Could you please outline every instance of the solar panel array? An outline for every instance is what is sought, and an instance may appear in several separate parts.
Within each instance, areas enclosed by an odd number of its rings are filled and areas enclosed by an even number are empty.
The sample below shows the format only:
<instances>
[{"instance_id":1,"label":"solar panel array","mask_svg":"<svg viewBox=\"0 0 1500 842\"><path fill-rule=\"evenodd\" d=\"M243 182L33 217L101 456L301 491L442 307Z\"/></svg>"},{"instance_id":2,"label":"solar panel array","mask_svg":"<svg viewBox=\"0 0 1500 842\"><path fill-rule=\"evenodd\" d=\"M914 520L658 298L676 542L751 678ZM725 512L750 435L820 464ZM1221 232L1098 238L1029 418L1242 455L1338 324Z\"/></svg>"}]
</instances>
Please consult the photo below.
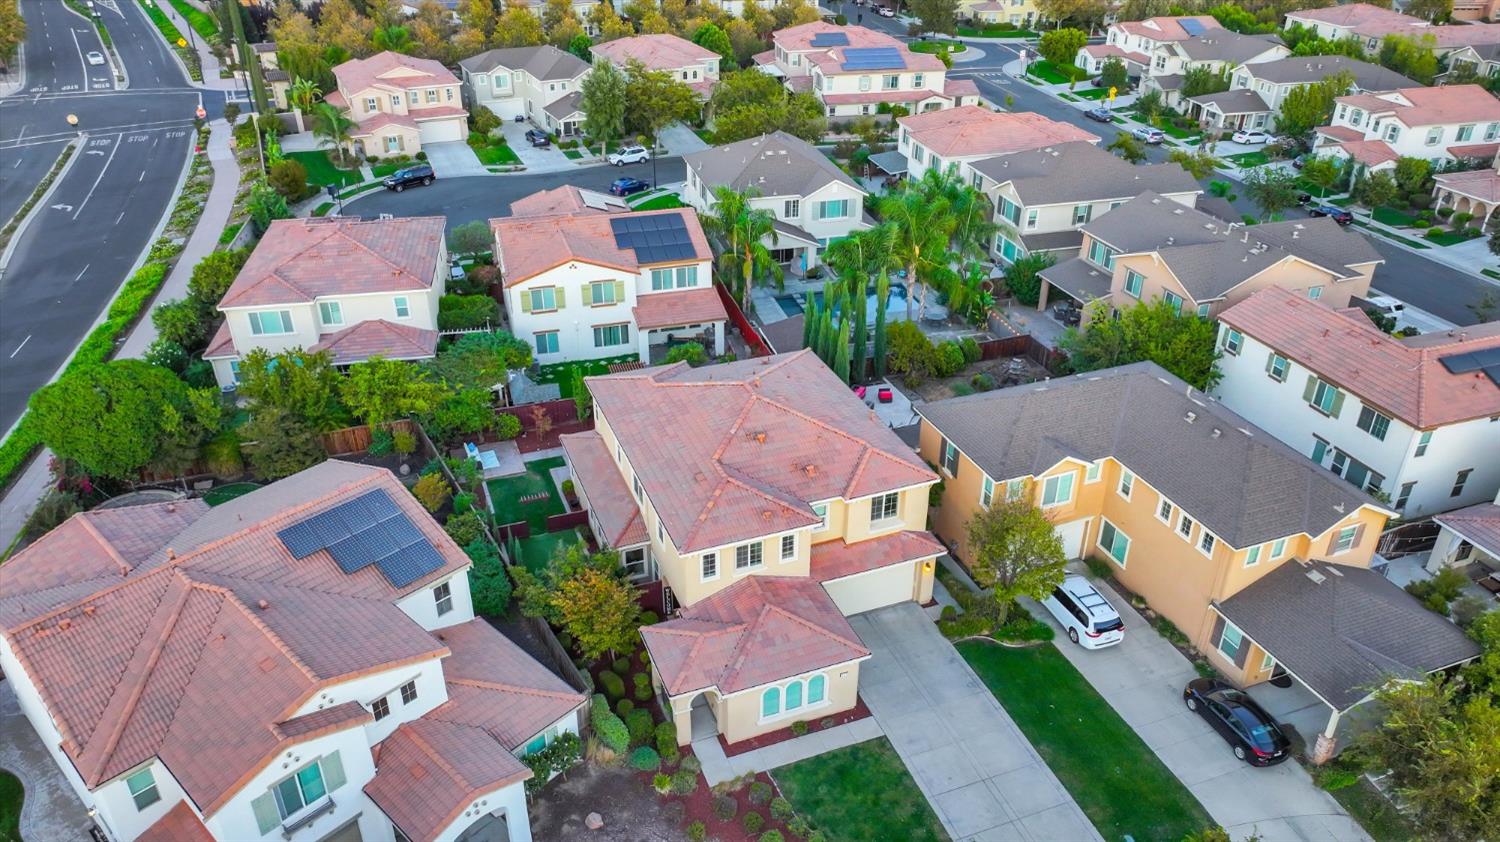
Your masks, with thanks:
<instances>
[{"instance_id":1,"label":"solar panel array","mask_svg":"<svg viewBox=\"0 0 1500 842\"><path fill-rule=\"evenodd\" d=\"M870 47L868 48L851 48L844 51L843 70L864 70L905 69L905 62L898 47Z\"/></svg>"},{"instance_id":2,"label":"solar panel array","mask_svg":"<svg viewBox=\"0 0 1500 842\"><path fill-rule=\"evenodd\" d=\"M819 47L848 46L849 42L847 34L839 32L824 32L815 34L811 42L811 46Z\"/></svg>"},{"instance_id":3,"label":"solar panel array","mask_svg":"<svg viewBox=\"0 0 1500 842\"><path fill-rule=\"evenodd\" d=\"M303 559L321 550L327 550L343 572L351 574L374 564L395 588L405 587L444 565L445 561L432 544L383 489L377 489L301 521L278 532L278 537L294 558Z\"/></svg>"},{"instance_id":4,"label":"solar panel array","mask_svg":"<svg viewBox=\"0 0 1500 842\"><path fill-rule=\"evenodd\" d=\"M693 258L697 253L682 216L676 213L616 218L611 219L610 223L617 247L633 249L640 264L655 263Z\"/></svg>"},{"instance_id":5,"label":"solar panel array","mask_svg":"<svg viewBox=\"0 0 1500 842\"><path fill-rule=\"evenodd\" d=\"M1205 30L1202 22L1196 20L1182 19L1177 22L1188 35L1195 36L1202 34Z\"/></svg>"},{"instance_id":6,"label":"solar panel array","mask_svg":"<svg viewBox=\"0 0 1500 842\"><path fill-rule=\"evenodd\" d=\"M1440 358L1440 361L1449 372L1455 374L1462 374L1481 370L1495 385L1500 386L1500 348L1490 348L1477 351L1450 355Z\"/></svg>"}]
</instances>

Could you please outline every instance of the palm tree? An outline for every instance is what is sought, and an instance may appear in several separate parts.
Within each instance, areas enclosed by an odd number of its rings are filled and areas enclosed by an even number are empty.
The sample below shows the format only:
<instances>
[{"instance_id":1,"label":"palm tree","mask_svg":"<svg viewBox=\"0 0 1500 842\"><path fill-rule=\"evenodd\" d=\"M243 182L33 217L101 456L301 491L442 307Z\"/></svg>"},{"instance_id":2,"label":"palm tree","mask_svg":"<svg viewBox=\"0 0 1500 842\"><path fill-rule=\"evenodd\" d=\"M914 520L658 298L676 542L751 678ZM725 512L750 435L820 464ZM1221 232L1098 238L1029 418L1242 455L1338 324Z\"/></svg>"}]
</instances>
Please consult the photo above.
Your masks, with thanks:
<instances>
[{"instance_id":1,"label":"palm tree","mask_svg":"<svg viewBox=\"0 0 1500 842\"><path fill-rule=\"evenodd\" d=\"M390 51L400 53L407 53L411 51L412 43L409 30L405 27L397 25L393 25L375 29L372 35L372 43L376 51Z\"/></svg>"},{"instance_id":2,"label":"palm tree","mask_svg":"<svg viewBox=\"0 0 1500 842\"><path fill-rule=\"evenodd\" d=\"M340 164L348 164L348 146L352 144L352 130L355 124L345 111L327 102L322 102L317 104L313 110L313 132L320 140L320 146L330 146L337 150Z\"/></svg>"},{"instance_id":3,"label":"palm tree","mask_svg":"<svg viewBox=\"0 0 1500 842\"><path fill-rule=\"evenodd\" d=\"M297 111L300 128L305 130L304 115L311 111L322 91L316 81L308 78L299 77L288 87L288 101Z\"/></svg>"},{"instance_id":4,"label":"palm tree","mask_svg":"<svg viewBox=\"0 0 1500 842\"><path fill-rule=\"evenodd\" d=\"M711 214L704 219L705 227L719 239L721 247L718 263L720 274L733 278L736 291L742 299L742 309L749 311L751 290L756 280L773 279L778 290L782 288L784 273L766 245L767 238L773 246L777 241L772 211L750 207L750 200L758 196L758 191L737 192L726 186L721 185L713 188L714 205Z\"/></svg>"},{"instance_id":5,"label":"palm tree","mask_svg":"<svg viewBox=\"0 0 1500 842\"><path fill-rule=\"evenodd\" d=\"M955 224L949 200L944 196L929 197L909 183L901 192L884 196L878 204L881 217L891 223L893 228L895 258L906 268L908 281L914 288L907 298L907 319L911 319L911 294L919 295L918 319L925 314L927 279L938 269L946 269L949 262L948 247Z\"/></svg>"}]
</instances>

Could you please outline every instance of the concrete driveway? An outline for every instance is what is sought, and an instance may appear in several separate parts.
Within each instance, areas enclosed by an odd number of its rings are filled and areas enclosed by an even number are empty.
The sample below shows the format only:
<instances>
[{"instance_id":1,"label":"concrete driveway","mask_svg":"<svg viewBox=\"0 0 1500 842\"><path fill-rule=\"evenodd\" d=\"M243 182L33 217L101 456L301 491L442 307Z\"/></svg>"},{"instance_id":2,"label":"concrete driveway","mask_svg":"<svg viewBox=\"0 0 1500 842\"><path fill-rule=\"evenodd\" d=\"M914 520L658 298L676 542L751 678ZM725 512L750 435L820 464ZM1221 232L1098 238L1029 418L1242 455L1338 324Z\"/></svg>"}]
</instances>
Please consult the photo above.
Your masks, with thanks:
<instances>
[{"instance_id":1,"label":"concrete driveway","mask_svg":"<svg viewBox=\"0 0 1500 842\"><path fill-rule=\"evenodd\" d=\"M535 173L554 172L577 169L576 165L554 144L546 147L534 147L525 137L526 131L534 127L529 123L512 121L502 123L502 132L509 146L516 154L529 172Z\"/></svg>"},{"instance_id":2,"label":"concrete driveway","mask_svg":"<svg viewBox=\"0 0 1500 842\"><path fill-rule=\"evenodd\" d=\"M21 711L10 681L0 680L0 768L12 773L22 782L25 795L20 818L21 839L87 840L93 823L81 802L38 735Z\"/></svg>"},{"instance_id":3,"label":"concrete driveway","mask_svg":"<svg viewBox=\"0 0 1500 842\"><path fill-rule=\"evenodd\" d=\"M1291 760L1270 768L1254 768L1236 759L1225 741L1196 714L1188 711L1181 700L1182 687L1198 675L1192 664L1105 582L1092 581L1121 614L1127 629L1123 643L1103 650L1089 651L1072 644L1059 632L1057 647L1203 805L1210 815L1237 840L1255 834L1267 842L1290 840L1369 840L1369 836L1328 793L1318 788L1297 761ZM1029 606L1035 616L1056 625L1049 613L1033 602Z\"/></svg>"},{"instance_id":4,"label":"concrete driveway","mask_svg":"<svg viewBox=\"0 0 1500 842\"><path fill-rule=\"evenodd\" d=\"M861 670L860 694L954 840L971 840L1102 840L1094 827L1002 707L917 604L905 603L854 616L849 621L872 654Z\"/></svg>"},{"instance_id":5,"label":"concrete driveway","mask_svg":"<svg viewBox=\"0 0 1500 842\"><path fill-rule=\"evenodd\" d=\"M658 137L659 146L665 147L665 155L682 156L709 148L707 143L702 140L691 128L685 124L677 122L661 130Z\"/></svg>"},{"instance_id":6,"label":"concrete driveway","mask_svg":"<svg viewBox=\"0 0 1500 842\"><path fill-rule=\"evenodd\" d=\"M452 178L488 174L472 148L464 141L426 143L423 148L434 171L439 178Z\"/></svg>"}]
</instances>

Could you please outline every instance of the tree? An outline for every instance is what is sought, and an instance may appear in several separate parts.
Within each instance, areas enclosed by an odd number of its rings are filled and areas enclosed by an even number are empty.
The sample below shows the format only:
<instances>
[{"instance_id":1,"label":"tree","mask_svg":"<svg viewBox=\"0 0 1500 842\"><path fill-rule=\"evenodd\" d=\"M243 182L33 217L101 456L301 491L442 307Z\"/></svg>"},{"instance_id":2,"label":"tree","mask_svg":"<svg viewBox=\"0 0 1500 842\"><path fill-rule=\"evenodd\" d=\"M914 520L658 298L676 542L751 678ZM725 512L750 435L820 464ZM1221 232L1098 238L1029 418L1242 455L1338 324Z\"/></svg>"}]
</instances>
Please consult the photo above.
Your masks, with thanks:
<instances>
[{"instance_id":1,"label":"tree","mask_svg":"<svg viewBox=\"0 0 1500 842\"><path fill-rule=\"evenodd\" d=\"M919 300L918 317L926 311L928 279L937 270L946 270L949 263L948 247L955 223L949 198L942 195L934 196L914 188L908 179L900 193L888 194L880 199L878 206L881 217L892 224L893 250L896 259L906 268L908 280L913 286L906 299L907 319L912 317L912 298L914 294Z\"/></svg>"},{"instance_id":2,"label":"tree","mask_svg":"<svg viewBox=\"0 0 1500 842\"><path fill-rule=\"evenodd\" d=\"M249 249L211 252L194 266L188 285L188 296L199 304L207 315L225 294L248 257Z\"/></svg>"},{"instance_id":3,"label":"tree","mask_svg":"<svg viewBox=\"0 0 1500 842\"><path fill-rule=\"evenodd\" d=\"M591 47L593 46L593 41L587 34L579 33L572 38L568 43L566 47L567 51L582 60L588 62L592 61Z\"/></svg>"},{"instance_id":4,"label":"tree","mask_svg":"<svg viewBox=\"0 0 1500 842\"><path fill-rule=\"evenodd\" d=\"M544 44L546 40L541 20L523 0L511 0L498 20L493 40L497 47L513 47L536 46Z\"/></svg>"},{"instance_id":5,"label":"tree","mask_svg":"<svg viewBox=\"0 0 1500 842\"><path fill-rule=\"evenodd\" d=\"M1403 9L1405 14L1437 23L1443 22L1451 17L1452 9L1452 0L1408 0Z\"/></svg>"},{"instance_id":6,"label":"tree","mask_svg":"<svg viewBox=\"0 0 1500 842\"><path fill-rule=\"evenodd\" d=\"M1298 176L1293 172L1266 166L1261 166L1249 170L1242 179L1245 195L1260 208L1263 221L1289 208L1296 206L1301 190L1298 184Z\"/></svg>"},{"instance_id":7,"label":"tree","mask_svg":"<svg viewBox=\"0 0 1500 842\"><path fill-rule=\"evenodd\" d=\"M1391 33L1383 38L1377 59L1381 65L1425 85L1432 85L1440 69L1440 64L1435 52L1436 39L1429 34L1418 37Z\"/></svg>"},{"instance_id":8,"label":"tree","mask_svg":"<svg viewBox=\"0 0 1500 842\"><path fill-rule=\"evenodd\" d=\"M770 210L752 208L749 200L759 195L757 191L737 192L724 184L712 187L713 200L709 215L701 220L709 233L714 235L720 250L718 265L721 276L731 280L731 287L740 297L746 310L750 308L750 292L755 283L770 280L780 289L784 279L784 272L772 256L767 240L774 246L777 241L773 215Z\"/></svg>"},{"instance_id":9,"label":"tree","mask_svg":"<svg viewBox=\"0 0 1500 842\"><path fill-rule=\"evenodd\" d=\"M372 34L372 45L377 52L386 51L401 53L412 53L413 45L410 32L406 27L394 25L376 28Z\"/></svg>"},{"instance_id":10,"label":"tree","mask_svg":"<svg viewBox=\"0 0 1500 842\"><path fill-rule=\"evenodd\" d=\"M692 119L701 112L701 103L696 93L672 73L658 70L648 70L640 62L630 61L625 72L625 120L627 127L641 132L650 138L654 149L660 130L673 123Z\"/></svg>"},{"instance_id":11,"label":"tree","mask_svg":"<svg viewBox=\"0 0 1500 842\"><path fill-rule=\"evenodd\" d=\"M955 34L959 12L959 0L908 0L907 9L920 20L923 31L951 35Z\"/></svg>"},{"instance_id":12,"label":"tree","mask_svg":"<svg viewBox=\"0 0 1500 842\"><path fill-rule=\"evenodd\" d=\"M435 377L456 389L477 388L487 390L506 383L509 371L527 368L532 363L532 349L530 344L503 331L465 333L426 364Z\"/></svg>"},{"instance_id":13,"label":"tree","mask_svg":"<svg viewBox=\"0 0 1500 842\"><path fill-rule=\"evenodd\" d=\"M627 85L625 76L610 62L600 62L581 84L580 108L585 114L583 129L587 136L600 144L600 154L603 155L609 141L622 136L624 131L624 119L627 102ZM595 8L606 8L605 3Z\"/></svg>"},{"instance_id":14,"label":"tree","mask_svg":"<svg viewBox=\"0 0 1500 842\"><path fill-rule=\"evenodd\" d=\"M849 307L847 302L839 318L834 340L835 344L830 365L833 371L847 384L851 381L850 372L850 352ZM861 290L860 298L864 298Z\"/></svg>"},{"instance_id":15,"label":"tree","mask_svg":"<svg viewBox=\"0 0 1500 842\"><path fill-rule=\"evenodd\" d=\"M268 182L275 191L289 201L299 200L307 193L308 183L308 175L305 166L296 159L288 158L271 165Z\"/></svg>"},{"instance_id":16,"label":"tree","mask_svg":"<svg viewBox=\"0 0 1500 842\"><path fill-rule=\"evenodd\" d=\"M262 233L269 227L271 222L280 219L289 219L293 216L284 197L263 179L257 181L252 185L246 208L254 228L257 232Z\"/></svg>"},{"instance_id":17,"label":"tree","mask_svg":"<svg viewBox=\"0 0 1500 842\"><path fill-rule=\"evenodd\" d=\"M703 23L692 33L692 42L722 56L720 65L721 69L727 69L735 65L735 59L733 45L724 30L712 23Z\"/></svg>"},{"instance_id":18,"label":"tree","mask_svg":"<svg viewBox=\"0 0 1500 842\"><path fill-rule=\"evenodd\" d=\"M1025 596L1040 600L1063 582L1066 559L1061 540L1047 516L1029 500L995 500L988 509L979 511L969 519L965 527L973 561L971 569L980 587L992 588L998 611L997 625L1004 623L1014 599Z\"/></svg>"},{"instance_id":19,"label":"tree","mask_svg":"<svg viewBox=\"0 0 1500 842\"><path fill-rule=\"evenodd\" d=\"M877 307L872 351L874 372L877 379L884 378L887 368L887 330L886 319L887 307L883 304L888 300L889 290L889 281L888 272L882 269L878 275L876 301L882 304Z\"/></svg>"},{"instance_id":20,"label":"tree","mask_svg":"<svg viewBox=\"0 0 1500 842\"><path fill-rule=\"evenodd\" d=\"M1399 189L1404 193L1426 192L1427 181L1432 169L1431 163L1425 159L1403 156L1397 159L1393 174L1394 180Z\"/></svg>"},{"instance_id":21,"label":"tree","mask_svg":"<svg viewBox=\"0 0 1500 842\"><path fill-rule=\"evenodd\" d=\"M1278 111L1277 124L1278 131L1292 138L1304 138L1316 127L1328 124L1333 112L1336 97L1341 96L1348 92L1354 81L1352 73L1342 71L1318 82L1297 86L1288 92Z\"/></svg>"},{"instance_id":22,"label":"tree","mask_svg":"<svg viewBox=\"0 0 1500 842\"><path fill-rule=\"evenodd\" d=\"M200 308L193 300L184 298L171 300L159 304L151 313L152 322L159 338L181 346L186 349L196 348L202 342L207 339L207 326L204 322Z\"/></svg>"},{"instance_id":23,"label":"tree","mask_svg":"<svg viewBox=\"0 0 1500 842\"><path fill-rule=\"evenodd\" d=\"M541 17L543 28L550 33L566 19L575 17L571 0L546 0Z\"/></svg>"},{"instance_id":24,"label":"tree","mask_svg":"<svg viewBox=\"0 0 1500 842\"><path fill-rule=\"evenodd\" d=\"M274 480L293 474L317 464L328 457L321 443L317 430L301 419L278 407L272 407L253 414L250 420L240 430L256 472L262 477Z\"/></svg>"},{"instance_id":25,"label":"tree","mask_svg":"<svg viewBox=\"0 0 1500 842\"><path fill-rule=\"evenodd\" d=\"M1372 210L1389 205L1395 200L1398 194L1398 188L1392 176L1386 171L1368 173L1356 184L1352 192L1353 198L1362 205Z\"/></svg>"},{"instance_id":26,"label":"tree","mask_svg":"<svg viewBox=\"0 0 1500 842\"><path fill-rule=\"evenodd\" d=\"M471 55L485 49L491 40L499 17L493 0L460 0L456 10L460 23L460 31L454 43L461 55Z\"/></svg>"},{"instance_id":27,"label":"tree","mask_svg":"<svg viewBox=\"0 0 1500 842\"><path fill-rule=\"evenodd\" d=\"M455 25L450 11L435 0L421 0L417 7L416 14L406 21L411 33L413 54L445 63L452 63L458 56L454 41Z\"/></svg>"},{"instance_id":28,"label":"tree","mask_svg":"<svg viewBox=\"0 0 1500 842\"><path fill-rule=\"evenodd\" d=\"M377 355L351 366L340 384L340 397L352 414L366 424L376 426L407 416L429 413L448 393L442 385L426 379L423 369L409 362L385 359Z\"/></svg>"},{"instance_id":29,"label":"tree","mask_svg":"<svg viewBox=\"0 0 1500 842\"><path fill-rule=\"evenodd\" d=\"M180 411L187 405L186 387L171 371L139 360L124 359L74 368L58 380L39 389L28 401L28 411L41 442L58 456L78 463L90 474L126 480L155 458L166 437L165 417L168 406Z\"/></svg>"},{"instance_id":30,"label":"tree","mask_svg":"<svg viewBox=\"0 0 1500 842\"><path fill-rule=\"evenodd\" d=\"M482 538L462 548L473 564L469 574L474 611L482 616L501 617L507 613L512 593L512 585L497 551L489 541Z\"/></svg>"},{"instance_id":31,"label":"tree","mask_svg":"<svg viewBox=\"0 0 1500 842\"><path fill-rule=\"evenodd\" d=\"M491 250L494 244L493 236L487 223L482 220L475 220L455 227L448 236L449 251L454 254L474 255Z\"/></svg>"},{"instance_id":32,"label":"tree","mask_svg":"<svg viewBox=\"0 0 1500 842\"><path fill-rule=\"evenodd\" d=\"M789 93L779 79L754 69L726 73L715 87L708 104L708 111L713 117L716 142L723 144L782 130L811 142L819 139L827 128L823 107L810 92Z\"/></svg>"},{"instance_id":33,"label":"tree","mask_svg":"<svg viewBox=\"0 0 1500 842\"><path fill-rule=\"evenodd\" d=\"M1168 108L1160 90L1150 90L1138 96L1134 105L1136 112L1152 125L1159 125L1161 118Z\"/></svg>"},{"instance_id":34,"label":"tree","mask_svg":"<svg viewBox=\"0 0 1500 842\"><path fill-rule=\"evenodd\" d=\"M1121 158L1132 164L1137 164L1147 159L1148 155L1141 141L1128 132L1118 132L1115 140L1104 148L1118 153Z\"/></svg>"},{"instance_id":35,"label":"tree","mask_svg":"<svg viewBox=\"0 0 1500 842\"><path fill-rule=\"evenodd\" d=\"M1301 176L1310 183L1322 189L1325 194L1333 191L1342 179L1343 168L1339 162L1331 157L1319 156L1312 156L1305 159L1301 172Z\"/></svg>"},{"instance_id":36,"label":"tree","mask_svg":"<svg viewBox=\"0 0 1500 842\"><path fill-rule=\"evenodd\" d=\"M18 0L0 0L0 69L8 69L10 63L14 58L20 45L24 43L27 31L25 21L20 14Z\"/></svg>"},{"instance_id":37,"label":"tree","mask_svg":"<svg viewBox=\"0 0 1500 842\"><path fill-rule=\"evenodd\" d=\"M1073 67L1078 51L1088 43L1088 34L1082 30L1071 28L1060 28L1042 34L1038 43L1038 53L1054 65L1060 67Z\"/></svg>"},{"instance_id":38,"label":"tree","mask_svg":"<svg viewBox=\"0 0 1500 842\"><path fill-rule=\"evenodd\" d=\"M348 166L352 144L352 134L355 124L345 111L325 101L316 105L312 113L312 130L320 145L333 148L341 165Z\"/></svg>"},{"instance_id":39,"label":"tree","mask_svg":"<svg viewBox=\"0 0 1500 842\"><path fill-rule=\"evenodd\" d=\"M1181 166L1196 180L1203 180L1215 172L1217 167L1221 163L1219 159L1206 149L1199 148L1194 150L1184 149L1173 149L1168 156L1168 160Z\"/></svg>"},{"instance_id":40,"label":"tree","mask_svg":"<svg viewBox=\"0 0 1500 842\"><path fill-rule=\"evenodd\" d=\"M1037 0L1038 19L1052 21L1056 27L1066 23L1071 23L1085 29L1092 29L1100 24L1108 12L1108 7L1104 0Z\"/></svg>"},{"instance_id":41,"label":"tree","mask_svg":"<svg viewBox=\"0 0 1500 842\"><path fill-rule=\"evenodd\" d=\"M1228 68L1222 68L1216 71L1206 66L1201 65L1190 68L1185 72L1180 93L1184 98L1227 91L1230 86L1230 77Z\"/></svg>"},{"instance_id":42,"label":"tree","mask_svg":"<svg viewBox=\"0 0 1500 842\"><path fill-rule=\"evenodd\" d=\"M295 348L272 355L264 349L257 348L252 350L240 361L238 393L248 401L248 410L253 417L279 410L290 418L304 423L315 432L336 429L348 416L337 396L340 376L332 366L332 355L326 351L314 353Z\"/></svg>"},{"instance_id":43,"label":"tree","mask_svg":"<svg viewBox=\"0 0 1500 842\"><path fill-rule=\"evenodd\" d=\"M1217 367L1218 354L1214 322L1189 314L1180 313L1163 298L1149 303L1143 301L1121 311L1118 318L1110 318L1104 305L1096 305L1086 328L1081 330L1070 328L1059 343L1070 356L1070 364L1075 372L1086 372L1148 360L1156 363L1199 390L1206 391L1212 388L1222 376Z\"/></svg>"},{"instance_id":44,"label":"tree","mask_svg":"<svg viewBox=\"0 0 1500 842\"><path fill-rule=\"evenodd\" d=\"M620 595L613 587L601 584L602 578L617 578L623 572L618 552L605 548L593 553L582 542L561 545L541 565L513 563L511 571L518 603L523 615L545 619L549 623L569 629L564 612L565 602L575 596L591 606L589 613L599 613L611 626L601 637L606 640L620 633L613 625L630 610L616 601ZM581 592L563 596L565 583L581 579L587 584L573 590ZM635 612L628 615L633 629L638 625L639 609L636 605ZM630 596L630 604L635 606L633 588L621 581ZM583 623L581 614L576 616Z\"/></svg>"},{"instance_id":45,"label":"tree","mask_svg":"<svg viewBox=\"0 0 1500 842\"><path fill-rule=\"evenodd\" d=\"M1055 258L1052 252L1036 252L1018 258L1005 268L1004 273L1006 286L1010 293L1021 303L1031 307L1036 306L1040 298L1041 280L1040 273L1054 264Z\"/></svg>"},{"instance_id":46,"label":"tree","mask_svg":"<svg viewBox=\"0 0 1500 842\"><path fill-rule=\"evenodd\" d=\"M335 47L347 55L358 57L369 56L372 51L372 36L374 21L358 12L351 0L325 0L319 9L317 29L318 43L326 47Z\"/></svg>"},{"instance_id":47,"label":"tree","mask_svg":"<svg viewBox=\"0 0 1500 842\"><path fill-rule=\"evenodd\" d=\"M1101 87L1123 90L1128 83L1128 72L1122 60L1117 57L1110 57L1104 63L1098 80Z\"/></svg>"},{"instance_id":48,"label":"tree","mask_svg":"<svg viewBox=\"0 0 1500 842\"><path fill-rule=\"evenodd\" d=\"M1493 230L1488 241L1488 247L1492 254L1500 256L1500 227Z\"/></svg>"},{"instance_id":49,"label":"tree","mask_svg":"<svg viewBox=\"0 0 1500 842\"><path fill-rule=\"evenodd\" d=\"M804 0L783 0L771 7L769 14L773 29L779 30L820 20L820 14L815 4ZM750 11L747 2L744 14L747 20L751 20Z\"/></svg>"},{"instance_id":50,"label":"tree","mask_svg":"<svg viewBox=\"0 0 1500 842\"><path fill-rule=\"evenodd\" d=\"M754 55L764 50L767 46L757 33L755 29L747 20L737 19L729 22L725 27L725 31L731 42L736 63L742 65L748 64Z\"/></svg>"}]
</instances>

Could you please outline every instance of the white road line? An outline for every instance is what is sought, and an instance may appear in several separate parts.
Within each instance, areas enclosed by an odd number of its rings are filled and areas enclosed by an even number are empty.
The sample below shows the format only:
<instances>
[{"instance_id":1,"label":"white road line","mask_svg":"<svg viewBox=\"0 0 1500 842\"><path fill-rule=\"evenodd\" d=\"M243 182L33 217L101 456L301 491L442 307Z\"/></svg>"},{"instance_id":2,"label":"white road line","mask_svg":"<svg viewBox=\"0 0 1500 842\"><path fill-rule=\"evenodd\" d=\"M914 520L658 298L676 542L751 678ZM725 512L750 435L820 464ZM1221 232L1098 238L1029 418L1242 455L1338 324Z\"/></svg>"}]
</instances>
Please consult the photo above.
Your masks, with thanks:
<instances>
[{"instance_id":1,"label":"white road line","mask_svg":"<svg viewBox=\"0 0 1500 842\"><path fill-rule=\"evenodd\" d=\"M118 149L122 144L122 139L123 135L115 135L115 140L110 154L95 181L86 195L74 213L73 218L76 221L97 187L101 180Z\"/></svg>"},{"instance_id":2,"label":"white road line","mask_svg":"<svg viewBox=\"0 0 1500 842\"><path fill-rule=\"evenodd\" d=\"M75 278L75 283L80 280L84 273L86 273L91 264L86 264L85 266L78 274ZM123 211L121 215L123 217Z\"/></svg>"},{"instance_id":3,"label":"white road line","mask_svg":"<svg viewBox=\"0 0 1500 842\"><path fill-rule=\"evenodd\" d=\"M138 178L138 182L139 182L143 181L145 173L144 169Z\"/></svg>"},{"instance_id":4,"label":"white road line","mask_svg":"<svg viewBox=\"0 0 1500 842\"><path fill-rule=\"evenodd\" d=\"M86 88L88 82L89 74L87 62L84 58L78 38L77 31L70 28L70 33L75 43L75 47L77 51Z\"/></svg>"},{"instance_id":5,"label":"white road line","mask_svg":"<svg viewBox=\"0 0 1500 842\"><path fill-rule=\"evenodd\" d=\"M104 135L120 132L148 132L181 126L185 127L191 125L191 119L180 119L145 123L94 127L90 127L95 134ZM79 133L75 131L34 136L27 142L11 141L0 141L0 150L26 147L75 138Z\"/></svg>"},{"instance_id":6,"label":"white road line","mask_svg":"<svg viewBox=\"0 0 1500 842\"><path fill-rule=\"evenodd\" d=\"M32 335L28 335L17 347L10 356L11 359L14 359L21 350L29 341Z\"/></svg>"}]
</instances>

